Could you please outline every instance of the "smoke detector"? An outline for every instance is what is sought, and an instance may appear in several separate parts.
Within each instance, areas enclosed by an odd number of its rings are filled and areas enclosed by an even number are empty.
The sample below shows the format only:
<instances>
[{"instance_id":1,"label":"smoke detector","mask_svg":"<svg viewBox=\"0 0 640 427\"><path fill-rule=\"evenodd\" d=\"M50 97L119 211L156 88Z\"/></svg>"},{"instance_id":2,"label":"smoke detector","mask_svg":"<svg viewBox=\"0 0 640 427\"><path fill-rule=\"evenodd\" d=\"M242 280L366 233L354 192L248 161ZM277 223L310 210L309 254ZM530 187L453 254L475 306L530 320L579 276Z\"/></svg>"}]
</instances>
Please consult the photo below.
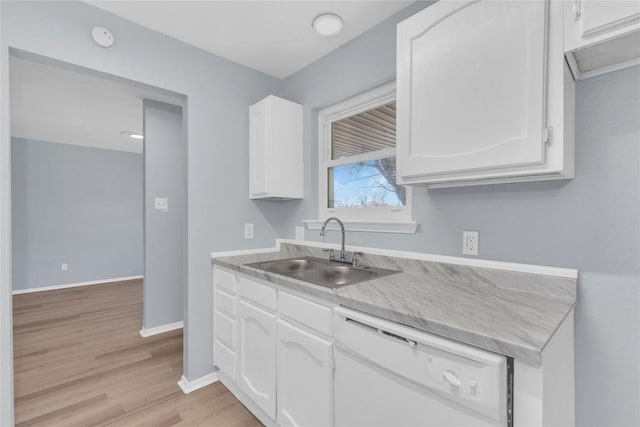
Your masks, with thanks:
<instances>
[{"instance_id":1,"label":"smoke detector","mask_svg":"<svg viewBox=\"0 0 640 427\"><path fill-rule=\"evenodd\" d=\"M92 37L95 43L101 47L108 48L112 46L114 42L114 38L112 33L107 29L103 27L97 26L92 29Z\"/></svg>"}]
</instances>

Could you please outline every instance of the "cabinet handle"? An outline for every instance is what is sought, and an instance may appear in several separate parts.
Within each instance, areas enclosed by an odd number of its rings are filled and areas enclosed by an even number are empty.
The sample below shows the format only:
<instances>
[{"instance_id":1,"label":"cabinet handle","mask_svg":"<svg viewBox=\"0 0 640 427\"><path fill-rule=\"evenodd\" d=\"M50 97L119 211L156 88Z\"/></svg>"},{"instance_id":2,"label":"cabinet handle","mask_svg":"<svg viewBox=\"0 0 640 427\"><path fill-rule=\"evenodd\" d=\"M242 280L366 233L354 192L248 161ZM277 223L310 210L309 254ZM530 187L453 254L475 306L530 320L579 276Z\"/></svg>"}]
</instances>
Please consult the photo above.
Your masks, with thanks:
<instances>
[{"instance_id":1,"label":"cabinet handle","mask_svg":"<svg viewBox=\"0 0 640 427\"><path fill-rule=\"evenodd\" d=\"M581 16L581 0L574 0L573 5L574 16L575 20L578 20Z\"/></svg>"}]
</instances>

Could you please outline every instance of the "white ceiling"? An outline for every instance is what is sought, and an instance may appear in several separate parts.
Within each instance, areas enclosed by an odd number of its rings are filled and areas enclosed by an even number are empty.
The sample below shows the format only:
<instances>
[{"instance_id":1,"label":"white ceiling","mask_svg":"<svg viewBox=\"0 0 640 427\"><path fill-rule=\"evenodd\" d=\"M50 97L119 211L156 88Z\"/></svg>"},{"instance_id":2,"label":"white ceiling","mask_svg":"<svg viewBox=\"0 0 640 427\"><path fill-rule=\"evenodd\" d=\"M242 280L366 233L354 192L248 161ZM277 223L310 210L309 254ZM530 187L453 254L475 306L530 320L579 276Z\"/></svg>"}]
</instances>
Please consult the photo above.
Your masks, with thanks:
<instances>
[{"instance_id":1,"label":"white ceiling","mask_svg":"<svg viewBox=\"0 0 640 427\"><path fill-rule=\"evenodd\" d=\"M303 68L414 2L397 0L317 1L300 0L294 1L103 1L88 1L88 3L132 21L238 63L280 78L284 78ZM327 38L316 35L311 26L312 21L318 14L329 12L340 15L344 21L344 29L338 36ZM114 33L115 44L119 42L116 29L111 29Z\"/></svg>"},{"instance_id":2,"label":"white ceiling","mask_svg":"<svg viewBox=\"0 0 640 427\"><path fill-rule=\"evenodd\" d=\"M181 106L181 100L117 81L19 57L11 57L11 133L13 137L141 153L143 148L142 142L121 135L121 131L130 131L143 134L143 116L142 101L146 98Z\"/></svg>"},{"instance_id":3,"label":"white ceiling","mask_svg":"<svg viewBox=\"0 0 640 427\"><path fill-rule=\"evenodd\" d=\"M90 1L93 5L233 61L281 78L286 77L337 48L413 2L389 0L361 1L151 1ZM180 105L179 99L99 76L19 57L11 57L11 133L13 137L39 140L142 153L143 144L122 135L122 131L142 133L142 99L147 98ZM342 33L336 37L324 38L316 34L311 27L312 19L324 12L336 13L343 18L345 25ZM118 41L117 28L112 28L116 45Z\"/></svg>"}]
</instances>

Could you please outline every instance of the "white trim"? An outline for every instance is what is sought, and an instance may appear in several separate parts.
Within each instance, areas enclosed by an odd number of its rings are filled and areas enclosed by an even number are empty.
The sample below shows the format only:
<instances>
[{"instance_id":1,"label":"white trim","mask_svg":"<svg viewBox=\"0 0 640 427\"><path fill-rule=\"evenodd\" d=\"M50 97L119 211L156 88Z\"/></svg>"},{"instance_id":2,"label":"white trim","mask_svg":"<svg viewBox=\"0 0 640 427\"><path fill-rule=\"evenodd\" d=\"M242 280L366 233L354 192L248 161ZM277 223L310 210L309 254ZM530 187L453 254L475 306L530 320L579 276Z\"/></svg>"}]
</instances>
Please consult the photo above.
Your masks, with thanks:
<instances>
[{"instance_id":1,"label":"white trim","mask_svg":"<svg viewBox=\"0 0 640 427\"><path fill-rule=\"evenodd\" d=\"M328 168L366 160L386 158L396 156L396 148L384 149L364 154L331 160L331 123L336 121L391 102L396 100L396 83L393 81L323 109L317 115L318 125L318 214L320 218L332 216L339 216L341 220L359 224L369 222L380 223L403 222L411 222L412 216L412 190L411 186L406 186L406 204L402 207L363 207L355 209L347 208L327 208L327 196ZM384 232L397 232L387 227L366 227L362 226L357 231ZM397 231L401 233L407 233L407 231Z\"/></svg>"},{"instance_id":2,"label":"white trim","mask_svg":"<svg viewBox=\"0 0 640 427\"><path fill-rule=\"evenodd\" d=\"M139 332L141 336L145 338L155 335L183 328L183 321L178 321L180 322L176 322L158 326L150 328L143 327Z\"/></svg>"},{"instance_id":3,"label":"white trim","mask_svg":"<svg viewBox=\"0 0 640 427\"><path fill-rule=\"evenodd\" d=\"M263 248L242 250L224 251L215 252L211 252L210 256L213 259L220 257L235 256L242 255L259 254L266 253L275 252L279 251L279 246L271 248ZM296 241L299 243L302 241Z\"/></svg>"},{"instance_id":4,"label":"white trim","mask_svg":"<svg viewBox=\"0 0 640 427\"><path fill-rule=\"evenodd\" d=\"M143 279L144 275L139 275L133 276L122 277L92 281L80 282L41 287L24 289L14 290L12 292L13 295L47 291L63 289L76 287L87 286L102 284L140 279Z\"/></svg>"},{"instance_id":5,"label":"white trim","mask_svg":"<svg viewBox=\"0 0 640 427\"><path fill-rule=\"evenodd\" d=\"M177 383L180 388L184 394L188 394L199 389L219 381L218 376L216 371L212 373L208 374L191 381L187 380L184 374L181 378Z\"/></svg>"},{"instance_id":6,"label":"white trim","mask_svg":"<svg viewBox=\"0 0 640 427\"><path fill-rule=\"evenodd\" d=\"M361 251L367 254L387 256L460 265L501 270L545 275L575 279L578 277L578 270L569 268L556 267L488 260L467 258L433 254L382 249L369 247L351 246L347 245L347 250L352 251ZM289 239L277 239L277 247L284 243L321 248L339 248L339 244L333 244L318 242L307 241L303 242Z\"/></svg>"},{"instance_id":7,"label":"white trim","mask_svg":"<svg viewBox=\"0 0 640 427\"><path fill-rule=\"evenodd\" d=\"M419 223L412 221L356 221L347 219L343 221L346 231L367 232L376 232L393 233L412 234L416 232ZM302 220L309 230L320 230L325 220ZM327 229L332 230L340 230L334 221L327 225Z\"/></svg>"}]
</instances>

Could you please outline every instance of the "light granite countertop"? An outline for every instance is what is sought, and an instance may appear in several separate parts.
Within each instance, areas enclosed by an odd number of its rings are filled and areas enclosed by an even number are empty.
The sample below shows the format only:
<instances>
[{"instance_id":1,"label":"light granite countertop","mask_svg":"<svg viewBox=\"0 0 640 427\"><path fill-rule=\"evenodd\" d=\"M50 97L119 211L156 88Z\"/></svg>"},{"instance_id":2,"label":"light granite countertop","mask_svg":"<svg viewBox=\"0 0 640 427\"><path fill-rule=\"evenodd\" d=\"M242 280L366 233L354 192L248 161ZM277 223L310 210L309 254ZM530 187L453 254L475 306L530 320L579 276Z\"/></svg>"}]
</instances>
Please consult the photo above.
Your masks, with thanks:
<instances>
[{"instance_id":1,"label":"light granite countertop","mask_svg":"<svg viewBox=\"0 0 640 427\"><path fill-rule=\"evenodd\" d=\"M575 305L577 280L574 278L479 267L380 255L364 255L361 259L364 264L401 271L396 274L339 288L334 290L295 279L245 266L251 263L302 256L324 257L320 248L293 244L282 244L279 251L264 253L213 258L213 263L259 279L322 298L335 303L464 343L506 355L532 365L539 365L544 348L562 322Z\"/></svg>"}]
</instances>

